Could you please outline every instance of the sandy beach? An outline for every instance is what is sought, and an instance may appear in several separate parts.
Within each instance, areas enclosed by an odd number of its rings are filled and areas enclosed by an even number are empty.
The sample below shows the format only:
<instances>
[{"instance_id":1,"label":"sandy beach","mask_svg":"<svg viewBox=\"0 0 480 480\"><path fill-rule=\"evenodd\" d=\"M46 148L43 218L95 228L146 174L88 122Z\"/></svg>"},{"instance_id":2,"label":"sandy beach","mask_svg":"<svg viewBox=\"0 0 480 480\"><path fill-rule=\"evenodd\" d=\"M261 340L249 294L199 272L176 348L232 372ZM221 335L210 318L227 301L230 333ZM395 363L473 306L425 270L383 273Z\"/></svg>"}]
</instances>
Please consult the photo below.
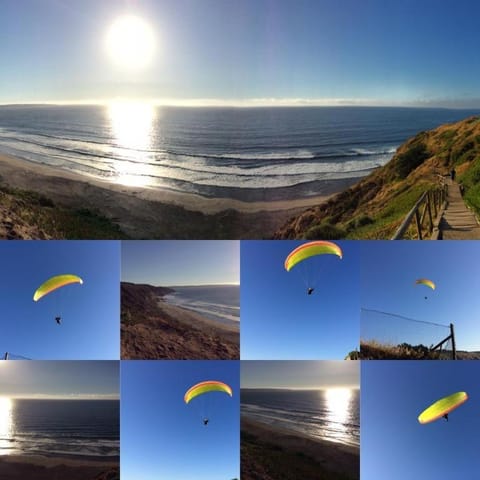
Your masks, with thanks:
<instances>
[{"instance_id":1,"label":"sandy beach","mask_svg":"<svg viewBox=\"0 0 480 480\"><path fill-rule=\"evenodd\" d=\"M126 186L24 160L0 153L0 180L7 186L24 190L30 190L44 195L59 204L72 208L86 208L99 212L117 224L126 235L133 238L267 238L288 219L312 205L317 205L328 199L331 195L316 196L295 200L263 202L245 202L233 199L217 198L208 198L193 194L162 190ZM335 189L342 190L354 182L351 180L335 184Z\"/></svg>"},{"instance_id":2,"label":"sandy beach","mask_svg":"<svg viewBox=\"0 0 480 480\"><path fill-rule=\"evenodd\" d=\"M195 312L169 304L162 300L149 298L148 286L136 285L122 283L121 359L238 359L240 352L240 340L239 325L228 325L210 320Z\"/></svg>"},{"instance_id":3,"label":"sandy beach","mask_svg":"<svg viewBox=\"0 0 480 480\"><path fill-rule=\"evenodd\" d=\"M94 459L77 459L58 457L28 456L15 455L0 457L0 480L62 480L66 479L71 480L119 480L120 476L119 471L119 459L114 460Z\"/></svg>"},{"instance_id":4,"label":"sandy beach","mask_svg":"<svg viewBox=\"0 0 480 480\"><path fill-rule=\"evenodd\" d=\"M264 480L283 480L301 478L306 478L310 480L323 479L341 480L358 479L360 475L360 455L359 448L332 442L317 440L293 431L276 427L248 419L242 415L241 422L241 471L243 480L254 480L260 478Z\"/></svg>"}]
</instances>

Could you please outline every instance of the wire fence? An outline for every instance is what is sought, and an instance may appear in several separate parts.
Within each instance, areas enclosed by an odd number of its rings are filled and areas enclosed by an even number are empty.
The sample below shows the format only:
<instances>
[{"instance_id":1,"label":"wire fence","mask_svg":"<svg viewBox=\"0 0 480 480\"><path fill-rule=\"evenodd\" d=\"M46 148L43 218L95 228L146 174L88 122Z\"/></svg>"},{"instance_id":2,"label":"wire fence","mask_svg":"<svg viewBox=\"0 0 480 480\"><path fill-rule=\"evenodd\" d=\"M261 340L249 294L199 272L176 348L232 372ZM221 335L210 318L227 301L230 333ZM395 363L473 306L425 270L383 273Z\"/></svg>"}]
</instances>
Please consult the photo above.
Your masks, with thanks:
<instances>
[{"instance_id":1,"label":"wire fence","mask_svg":"<svg viewBox=\"0 0 480 480\"><path fill-rule=\"evenodd\" d=\"M10 352L5 352L5 354L3 356L2 360L30 360L32 359L21 355L20 355Z\"/></svg>"},{"instance_id":2,"label":"wire fence","mask_svg":"<svg viewBox=\"0 0 480 480\"><path fill-rule=\"evenodd\" d=\"M424 348L425 354L430 351L436 346L438 346L437 351L438 358L452 358L453 343L450 337L451 331L451 326L443 324L410 318L400 315L382 311L362 308L361 310L360 331L361 345L372 345L390 347L397 347L401 346L405 349L412 347L418 347L417 350Z\"/></svg>"}]
</instances>

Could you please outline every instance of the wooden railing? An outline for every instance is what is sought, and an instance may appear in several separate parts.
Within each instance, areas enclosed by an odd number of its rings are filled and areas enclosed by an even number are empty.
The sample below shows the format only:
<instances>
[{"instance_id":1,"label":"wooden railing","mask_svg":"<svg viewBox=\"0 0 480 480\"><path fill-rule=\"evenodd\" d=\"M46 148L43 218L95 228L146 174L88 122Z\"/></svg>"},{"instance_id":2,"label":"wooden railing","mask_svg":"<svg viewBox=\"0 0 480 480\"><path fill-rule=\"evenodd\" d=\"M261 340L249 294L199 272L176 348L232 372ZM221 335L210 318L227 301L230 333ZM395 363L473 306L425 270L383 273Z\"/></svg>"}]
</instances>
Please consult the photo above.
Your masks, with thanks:
<instances>
[{"instance_id":1,"label":"wooden railing","mask_svg":"<svg viewBox=\"0 0 480 480\"><path fill-rule=\"evenodd\" d=\"M431 237L438 228L438 224L441 214L445 207L448 193L448 184L443 184L437 188L424 192L407 215L391 239L396 240L405 238L407 232L411 233L411 226L413 222L415 226L413 237L420 240ZM412 238L411 234L408 238Z\"/></svg>"}]
</instances>

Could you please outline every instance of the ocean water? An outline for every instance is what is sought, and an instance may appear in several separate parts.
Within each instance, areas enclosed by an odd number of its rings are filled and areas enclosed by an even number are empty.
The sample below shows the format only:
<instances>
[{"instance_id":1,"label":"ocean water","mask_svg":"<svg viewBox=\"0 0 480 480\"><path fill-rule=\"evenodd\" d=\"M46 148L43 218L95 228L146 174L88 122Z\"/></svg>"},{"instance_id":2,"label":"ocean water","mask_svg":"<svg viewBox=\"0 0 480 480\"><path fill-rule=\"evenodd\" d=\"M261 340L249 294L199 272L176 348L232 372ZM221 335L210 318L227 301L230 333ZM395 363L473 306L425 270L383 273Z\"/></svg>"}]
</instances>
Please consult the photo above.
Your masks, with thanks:
<instances>
[{"instance_id":1,"label":"ocean water","mask_svg":"<svg viewBox=\"0 0 480 480\"><path fill-rule=\"evenodd\" d=\"M79 458L84 456L91 457L113 458L119 456L119 400L47 400L13 399L9 401L1 400L0 405L0 455L26 455L65 456Z\"/></svg>"},{"instance_id":2,"label":"ocean water","mask_svg":"<svg viewBox=\"0 0 480 480\"><path fill-rule=\"evenodd\" d=\"M155 107L148 105L122 104L109 106L0 106L0 151L35 162L125 185L194 193L209 197L237 199L247 201L294 199L333 192L339 189L339 182L350 181L366 175L373 169L386 163L400 144L420 131L465 118L480 111L420 108L352 107L198 108Z\"/></svg>"},{"instance_id":3,"label":"ocean water","mask_svg":"<svg viewBox=\"0 0 480 480\"><path fill-rule=\"evenodd\" d=\"M175 292L162 298L169 303L196 312L209 319L226 324L238 326L240 319L240 289L239 285L214 285L210 286L193 286L171 287Z\"/></svg>"},{"instance_id":4,"label":"ocean water","mask_svg":"<svg viewBox=\"0 0 480 480\"><path fill-rule=\"evenodd\" d=\"M254 420L298 432L316 439L321 439L358 447L360 443L360 413L359 409L360 395L359 390L271 390L241 389L241 415Z\"/></svg>"}]
</instances>

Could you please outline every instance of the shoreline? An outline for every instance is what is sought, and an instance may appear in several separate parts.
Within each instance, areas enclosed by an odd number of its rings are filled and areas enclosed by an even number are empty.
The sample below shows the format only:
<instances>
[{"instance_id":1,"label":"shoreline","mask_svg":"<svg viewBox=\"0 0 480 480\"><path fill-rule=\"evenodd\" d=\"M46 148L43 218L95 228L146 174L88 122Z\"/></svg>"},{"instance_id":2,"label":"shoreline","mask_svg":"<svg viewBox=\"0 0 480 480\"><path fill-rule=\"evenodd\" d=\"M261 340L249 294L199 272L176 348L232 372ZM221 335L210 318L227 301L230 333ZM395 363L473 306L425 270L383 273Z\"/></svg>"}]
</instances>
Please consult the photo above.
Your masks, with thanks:
<instances>
[{"instance_id":1,"label":"shoreline","mask_svg":"<svg viewBox=\"0 0 480 480\"><path fill-rule=\"evenodd\" d=\"M355 446L347 444L310 436L301 432L284 427L265 423L247 416L244 413L241 417L241 421L242 429L245 424L246 431L247 430L263 431L288 436L296 437L320 444L329 447L335 447L348 453L355 454L359 454L360 446Z\"/></svg>"},{"instance_id":2,"label":"shoreline","mask_svg":"<svg viewBox=\"0 0 480 480\"><path fill-rule=\"evenodd\" d=\"M167 295L163 297L162 296L161 301L163 305L169 305L197 315L202 318L202 321L206 321L211 322L211 326L218 326L220 329L223 326L231 327L235 328L240 325L240 316L234 318L224 318L222 319L221 315L209 314L184 305L173 302L166 298L169 295ZM238 311L240 311L240 307L238 307Z\"/></svg>"},{"instance_id":3,"label":"shoreline","mask_svg":"<svg viewBox=\"0 0 480 480\"><path fill-rule=\"evenodd\" d=\"M113 182L93 176L83 175L63 169L31 161L0 152L0 175L9 181L10 186L26 189L32 188L29 184L29 172L47 179L61 178L69 181L83 183L112 192L135 196L140 199L179 206L192 211L198 211L208 215L231 209L244 213L263 211L267 212L305 208L324 202L343 189L330 194L308 196L303 198L266 201L259 200L250 202L231 198L220 197L216 198L208 197L193 193L180 192L168 189L159 189L137 186L131 186ZM356 177L351 179L339 179L334 182L341 184L354 184L360 179ZM50 190L49 186L44 189Z\"/></svg>"},{"instance_id":4,"label":"shoreline","mask_svg":"<svg viewBox=\"0 0 480 480\"><path fill-rule=\"evenodd\" d=\"M241 414L242 422L245 422L250 428L264 428L269 430L269 431L288 436L296 436L306 440L332 446L336 446L341 449L343 449L347 452L354 454L359 451L360 446L339 442L337 442L319 437L314 437L304 433L283 426L271 424L251 417L246 414Z\"/></svg>"},{"instance_id":5,"label":"shoreline","mask_svg":"<svg viewBox=\"0 0 480 480\"><path fill-rule=\"evenodd\" d=\"M269 238L291 218L310 207L319 205L336 194L314 196L295 200L258 201L249 203L233 199L215 198L208 198L193 194L125 186L63 170L0 153L0 179L3 184L9 187L38 193L47 197L59 205L78 210L87 209L98 212L114 223L129 237L139 239L157 239L164 238L187 239ZM357 180L351 180L338 183L338 192L342 191Z\"/></svg>"},{"instance_id":6,"label":"shoreline","mask_svg":"<svg viewBox=\"0 0 480 480\"><path fill-rule=\"evenodd\" d=\"M111 467L118 466L121 458L118 456L106 458L105 457L85 456L78 457L63 455L40 455L28 454L26 455L16 454L10 455L0 455L0 463L26 463L39 466L52 467L60 465L73 466L104 466Z\"/></svg>"},{"instance_id":7,"label":"shoreline","mask_svg":"<svg viewBox=\"0 0 480 480\"><path fill-rule=\"evenodd\" d=\"M263 470L265 478L270 479L269 473L272 479L276 476L271 470L276 468L275 462L269 465L265 459L280 454L290 466L294 472L308 463L311 468L324 468L326 472L320 473L319 478L328 478L328 472L335 478L339 475L347 476L342 478L358 479L360 475L360 448L320 439L315 439L292 430L263 423L241 415L241 436L242 448L248 445L255 446L247 457L244 464L242 455L242 474L246 479L255 478L259 471Z\"/></svg>"},{"instance_id":8,"label":"shoreline","mask_svg":"<svg viewBox=\"0 0 480 480\"><path fill-rule=\"evenodd\" d=\"M238 334L240 331L240 320L235 324L225 323L211 319L196 311L173 304L162 299L159 300L160 306L164 313L176 319L180 322L189 327L201 329L208 328L222 332L229 333L233 332Z\"/></svg>"}]
</instances>

